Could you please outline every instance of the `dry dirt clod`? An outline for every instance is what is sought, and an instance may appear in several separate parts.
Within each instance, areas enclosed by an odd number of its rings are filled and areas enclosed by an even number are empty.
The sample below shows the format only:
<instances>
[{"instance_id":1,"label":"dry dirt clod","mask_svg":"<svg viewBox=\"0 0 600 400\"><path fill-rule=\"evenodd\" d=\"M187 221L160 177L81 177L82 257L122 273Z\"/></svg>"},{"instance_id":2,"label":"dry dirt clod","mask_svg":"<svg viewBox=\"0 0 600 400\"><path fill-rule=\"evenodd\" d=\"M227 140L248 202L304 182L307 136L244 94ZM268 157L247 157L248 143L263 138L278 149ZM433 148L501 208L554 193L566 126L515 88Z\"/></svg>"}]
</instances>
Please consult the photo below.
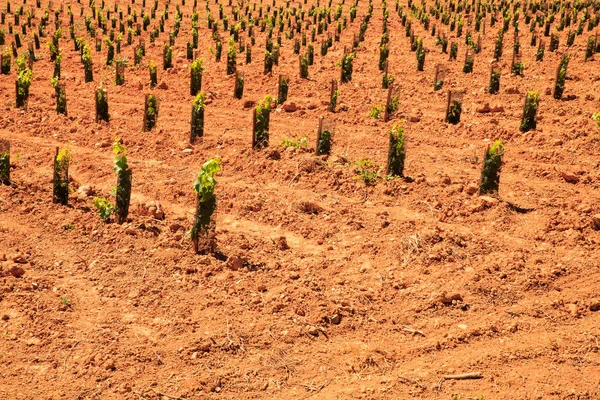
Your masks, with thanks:
<instances>
[{"instance_id":1,"label":"dry dirt clod","mask_svg":"<svg viewBox=\"0 0 600 400\"><path fill-rule=\"evenodd\" d=\"M243 268L245 260L238 256L232 256L227 259L226 263L227 267L233 270L238 270L242 268Z\"/></svg>"},{"instance_id":2,"label":"dry dirt clod","mask_svg":"<svg viewBox=\"0 0 600 400\"><path fill-rule=\"evenodd\" d=\"M575 184L579 182L580 179L574 174L566 172L562 172L561 175L564 180L569 183Z\"/></svg>"},{"instance_id":3,"label":"dry dirt clod","mask_svg":"<svg viewBox=\"0 0 600 400\"><path fill-rule=\"evenodd\" d=\"M591 228L594 230L600 230L600 214L595 214L597 215L592 216L591 221Z\"/></svg>"},{"instance_id":4,"label":"dry dirt clod","mask_svg":"<svg viewBox=\"0 0 600 400\"><path fill-rule=\"evenodd\" d=\"M579 317L580 313L577 304L571 303L569 304L567 304L566 307L569 312L572 316L576 318Z\"/></svg>"},{"instance_id":5,"label":"dry dirt clod","mask_svg":"<svg viewBox=\"0 0 600 400\"><path fill-rule=\"evenodd\" d=\"M277 239L276 240L276 247L280 250L284 251L290 249L290 248L285 237L286 236L281 236Z\"/></svg>"},{"instance_id":6,"label":"dry dirt clod","mask_svg":"<svg viewBox=\"0 0 600 400\"><path fill-rule=\"evenodd\" d=\"M478 188L476 185L470 184L472 185L468 185L465 189L465 191L468 195L472 195L478 192L479 189Z\"/></svg>"},{"instance_id":7,"label":"dry dirt clod","mask_svg":"<svg viewBox=\"0 0 600 400\"><path fill-rule=\"evenodd\" d=\"M104 368L107 370L112 371L116 370L116 366L113 360L109 359L104 363Z\"/></svg>"},{"instance_id":8,"label":"dry dirt clod","mask_svg":"<svg viewBox=\"0 0 600 400\"><path fill-rule=\"evenodd\" d=\"M26 258L22 255L19 254L12 257L12 259L15 263L22 264L26 264L27 262Z\"/></svg>"},{"instance_id":9,"label":"dry dirt clod","mask_svg":"<svg viewBox=\"0 0 600 400\"><path fill-rule=\"evenodd\" d=\"M282 106L284 107L282 107L284 111L290 113L294 112L298 109L295 103L291 102L292 103L287 103Z\"/></svg>"},{"instance_id":10,"label":"dry dirt clod","mask_svg":"<svg viewBox=\"0 0 600 400\"><path fill-rule=\"evenodd\" d=\"M457 293L453 294L449 296L445 293L443 293L440 299L441 302L445 305L451 305L454 303L452 302L462 301L462 297L461 294Z\"/></svg>"},{"instance_id":11,"label":"dry dirt clod","mask_svg":"<svg viewBox=\"0 0 600 400\"><path fill-rule=\"evenodd\" d=\"M21 277L25 274L25 270L21 267L18 265L14 264L7 272L7 275L10 275L16 278L20 278Z\"/></svg>"}]
</instances>

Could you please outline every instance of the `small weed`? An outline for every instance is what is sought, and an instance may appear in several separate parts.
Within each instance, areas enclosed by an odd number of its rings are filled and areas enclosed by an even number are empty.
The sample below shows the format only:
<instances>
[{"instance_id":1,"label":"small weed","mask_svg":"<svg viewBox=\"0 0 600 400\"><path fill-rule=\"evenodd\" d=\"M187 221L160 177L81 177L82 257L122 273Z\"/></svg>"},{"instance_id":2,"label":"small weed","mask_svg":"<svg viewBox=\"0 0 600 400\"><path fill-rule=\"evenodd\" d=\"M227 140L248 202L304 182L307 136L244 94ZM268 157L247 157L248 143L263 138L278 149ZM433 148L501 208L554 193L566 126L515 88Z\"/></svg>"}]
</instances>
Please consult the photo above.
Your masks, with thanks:
<instances>
[{"instance_id":1,"label":"small weed","mask_svg":"<svg viewBox=\"0 0 600 400\"><path fill-rule=\"evenodd\" d=\"M363 158L355 163L357 176L358 175L367 186L372 186L376 184L376 180L380 178L379 169L371 160Z\"/></svg>"},{"instance_id":2,"label":"small weed","mask_svg":"<svg viewBox=\"0 0 600 400\"><path fill-rule=\"evenodd\" d=\"M376 119L380 119L381 115L381 114L383 111L383 106L380 104L375 104L371 109L369 113L369 116L372 118Z\"/></svg>"},{"instance_id":3,"label":"small weed","mask_svg":"<svg viewBox=\"0 0 600 400\"><path fill-rule=\"evenodd\" d=\"M71 222L63 226L63 229L66 230L72 230L73 228L73 222L72 224Z\"/></svg>"},{"instance_id":4,"label":"small weed","mask_svg":"<svg viewBox=\"0 0 600 400\"><path fill-rule=\"evenodd\" d=\"M295 138L297 140L293 140L288 138L284 138L280 146L284 148L285 149L289 147L295 148L298 149L306 149L308 146L308 141L306 137Z\"/></svg>"},{"instance_id":5,"label":"small weed","mask_svg":"<svg viewBox=\"0 0 600 400\"><path fill-rule=\"evenodd\" d=\"M94 197L94 205L103 220L106 221L109 219L111 215L116 209L115 205L104 198L100 198L96 197L95 199Z\"/></svg>"},{"instance_id":6,"label":"small weed","mask_svg":"<svg viewBox=\"0 0 600 400\"><path fill-rule=\"evenodd\" d=\"M70 299L65 296L61 296L60 299L61 303L69 307L71 306L71 302Z\"/></svg>"},{"instance_id":7,"label":"small weed","mask_svg":"<svg viewBox=\"0 0 600 400\"><path fill-rule=\"evenodd\" d=\"M595 121L597 122L597 128L600 129L600 112L594 112L591 118Z\"/></svg>"}]
</instances>

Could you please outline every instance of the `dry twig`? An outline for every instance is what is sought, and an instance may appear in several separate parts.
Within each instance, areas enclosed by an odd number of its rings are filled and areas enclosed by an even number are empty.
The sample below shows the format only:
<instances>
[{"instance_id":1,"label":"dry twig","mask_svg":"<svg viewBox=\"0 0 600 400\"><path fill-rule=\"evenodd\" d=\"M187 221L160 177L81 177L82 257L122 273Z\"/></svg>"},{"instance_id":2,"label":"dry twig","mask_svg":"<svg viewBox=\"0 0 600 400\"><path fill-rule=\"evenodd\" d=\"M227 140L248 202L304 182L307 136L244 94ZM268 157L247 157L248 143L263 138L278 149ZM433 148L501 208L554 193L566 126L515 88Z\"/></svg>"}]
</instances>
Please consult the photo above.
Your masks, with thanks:
<instances>
[{"instance_id":1,"label":"dry twig","mask_svg":"<svg viewBox=\"0 0 600 400\"><path fill-rule=\"evenodd\" d=\"M403 331L405 331L414 335L420 335L424 337L425 337L425 334L421 331L408 326L403 326Z\"/></svg>"},{"instance_id":2,"label":"dry twig","mask_svg":"<svg viewBox=\"0 0 600 400\"><path fill-rule=\"evenodd\" d=\"M186 398L175 396L170 395L157 391L153 389L152 390L153 392L160 396L166 397L170 399L177 400L187 400Z\"/></svg>"},{"instance_id":3,"label":"dry twig","mask_svg":"<svg viewBox=\"0 0 600 400\"><path fill-rule=\"evenodd\" d=\"M442 383L446 380L460 380L479 379L483 378L483 375L479 372L469 372L471 373L466 373L455 375L447 375L441 378L438 383L437 388L438 391L441 391L442 385Z\"/></svg>"}]
</instances>

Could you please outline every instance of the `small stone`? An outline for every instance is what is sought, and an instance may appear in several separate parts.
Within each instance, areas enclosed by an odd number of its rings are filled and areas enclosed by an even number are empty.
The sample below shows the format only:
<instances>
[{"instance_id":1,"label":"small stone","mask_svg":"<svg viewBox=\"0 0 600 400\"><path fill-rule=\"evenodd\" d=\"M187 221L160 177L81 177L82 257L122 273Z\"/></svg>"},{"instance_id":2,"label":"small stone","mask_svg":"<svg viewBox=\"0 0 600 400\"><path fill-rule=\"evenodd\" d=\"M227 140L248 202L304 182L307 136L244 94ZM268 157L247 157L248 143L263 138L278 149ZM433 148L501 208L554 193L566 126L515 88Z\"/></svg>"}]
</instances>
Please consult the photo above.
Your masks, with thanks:
<instances>
[{"instance_id":1,"label":"small stone","mask_svg":"<svg viewBox=\"0 0 600 400\"><path fill-rule=\"evenodd\" d=\"M245 100L243 106L245 108L250 108L255 106L256 105L256 101L250 100Z\"/></svg>"},{"instance_id":2,"label":"small stone","mask_svg":"<svg viewBox=\"0 0 600 400\"><path fill-rule=\"evenodd\" d=\"M157 86L158 89L167 90L168 88L168 84L167 86L166 82L162 82Z\"/></svg>"},{"instance_id":3,"label":"small stone","mask_svg":"<svg viewBox=\"0 0 600 400\"><path fill-rule=\"evenodd\" d=\"M493 197L487 196L480 196L479 199L489 206L497 204L499 201L499 200Z\"/></svg>"},{"instance_id":4,"label":"small stone","mask_svg":"<svg viewBox=\"0 0 600 400\"><path fill-rule=\"evenodd\" d=\"M309 328L308 326L307 333L310 335L314 336L318 336L320 331L318 327L312 326L310 326Z\"/></svg>"},{"instance_id":5,"label":"small stone","mask_svg":"<svg viewBox=\"0 0 600 400\"><path fill-rule=\"evenodd\" d=\"M600 301L596 301L589 306L589 310L593 312L595 312L600 311Z\"/></svg>"},{"instance_id":6,"label":"small stone","mask_svg":"<svg viewBox=\"0 0 600 400\"><path fill-rule=\"evenodd\" d=\"M183 149L182 152L185 154L191 154L193 150L189 148L185 148L187 149Z\"/></svg>"},{"instance_id":7,"label":"small stone","mask_svg":"<svg viewBox=\"0 0 600 400\"><path fill-rule=\"evenodd\" d=\"M7 321L9 320L9 316L7 314L3 314L5 315L2 315L2 319L3 321Z\"/></svg>"},{"instance_id":8,"label":"small stone","mask_svg":"<svg viewBox=\"0 0 600 400\"><path fill-rule=\"evenodd\" d=\"M330 318L330 322L335 325L337 325L341 323L341 314L337 313Z\"/></svg>"},{"instance_id":9,"label":"small stone","mask_svg":"<svg viewBox=\"0 0 600 400\"><path fill-rule=\"evenodd\" d=\"M161 204L159 202L155 202L155 208L152 214L153 214L153 217L158 220L162 220L165 218L165 214Z\"/></svg>"},{"instance_id":10,"label":"small stone","mask_svg":"<svg viewBox=\"0 0 600 400\"><path fill-rule=\"evenodd\" d=\"M89 197L90 196L94 194L94 192L91 186L85 185L84 186L80 186L77 191L78 193Z\"/></svg>"},{"instance_id":11,"label":"small stone","mask_svg":"<svg viewBox=\"0 0 600 400\"><path fill-rule=\"evenodd\" d=\"M300 274L298 272L294 271L292 271L291 273L290 271L289 277L290 279L295 280L299 279L300 278Z\"/></svg>"}]
</instances>

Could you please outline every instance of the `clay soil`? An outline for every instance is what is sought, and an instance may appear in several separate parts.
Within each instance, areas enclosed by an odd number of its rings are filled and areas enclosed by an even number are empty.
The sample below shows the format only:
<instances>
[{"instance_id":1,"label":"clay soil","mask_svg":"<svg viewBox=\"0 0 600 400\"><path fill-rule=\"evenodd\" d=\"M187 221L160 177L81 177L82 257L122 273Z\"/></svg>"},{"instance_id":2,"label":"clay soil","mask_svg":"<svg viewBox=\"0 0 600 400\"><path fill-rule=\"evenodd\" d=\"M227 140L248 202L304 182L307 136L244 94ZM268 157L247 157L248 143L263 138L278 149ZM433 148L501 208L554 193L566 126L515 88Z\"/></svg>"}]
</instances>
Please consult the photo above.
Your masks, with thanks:
<instances>
[{"instance_id":1,"label":"clay soil","mask_svg":"<svg viewBox=\"0 0 600 400\"><path fill-rule=\"evenodd\" d=\"M421 24L413 23L427 50L424 72L416 72L416 60L392 3L390 7L390 70L400 88L399 110L388 123L368 117L372 105L386 101L378 65L382 4L377 0L365 40L357 51L352 82L341 86L337 113L327 112L330 80L340 78L337 63L356 32L368 3L360 2L358 16L323 58L317 42L309 80L298 79L298 57L284 37L279 64L272 75L263 76L264 34L255 29L257 40L250 66L240 53L237 66L247 74L243 100L233 100L233 77L225 75L226 42L221 63L215 62L204 7L200 11L200 53L206 67L202 87L208 98L205 139L193 146L188 144L191 101L185 43L189 39L191 4L183 5L184 19L174 50L174 68L162 71L162 48L167 32L152 45L146 36L147 55L141 68L132 66L133 49L123 41L123 54L130 59L123 86L114 85L114 67L105 67L106 49L94 56L94 83L83 83L83 68L68 36L67 15L63 13L63 80L67 86L68 116L57 115L50 81L53 69L45 45L38 53L27 112L14 107L15 73L0 76L0 138L12 141L12 186L0 186L0 396L4 399L359 399L597 399L600 395L600 252L594 217L599 212L598 129L590 117L597 109L598 61L583 61L587 32L568 49L563 31L559 50L537 63L528 30L522 27L521 46L526 67L523 78L511 75L512 29L505 40L500 94L486 94L497 25L482 36L483 51L475 57L474 74L463 74L464 37L459 38L459 60L450 62ZM218 155L223 167L217 178L216 254L196 255L185 233L191 225L196 200L191 185L202 163ZM134 177L130 218L124 225L103 222L92 204L95 196L110 198L116 182L111 144L115 137L123 138ZM385 170L390 128L402 119L406 133L408 180L380 180L368 187L357 175L356 160L368 159ZM271 145L263 151L251 151L251 105L267 94L276 96L278 74L290 75L289 113L278 107L271 115ZM504 165L497 199L476 194L485 146L500 137L505 141ZM52 159L56 147L68 147L74 155L69 206L52 204ZM311 150L279 147L284 138L307 137L309 149L314 149L317 123L320 116L337 122L331 157L315 157ZM519 130L525 94L533 88L541 92L537 129L523 135ZM444 123L447 89L466 89L461 122L457 126ZM561 55L568 50L572 56L563 101L549 95ZM160 103L157 128L142 133L144 93L155 93ZM102 81L108 91L110 124L94 123L94 91ZM432 90L436 64L446 64L450 72L441 91ZM151 58L159 65L159 87L150 90L147 65ZM437 384L444 375L480 372L481 380L444 380L440 391ZM85 34L77 3L73 5L80 37ZM148 207L160 203L165 219ZM166 31L172 26L174 7L172 3Z\"/></svg>"}]
</instances>

